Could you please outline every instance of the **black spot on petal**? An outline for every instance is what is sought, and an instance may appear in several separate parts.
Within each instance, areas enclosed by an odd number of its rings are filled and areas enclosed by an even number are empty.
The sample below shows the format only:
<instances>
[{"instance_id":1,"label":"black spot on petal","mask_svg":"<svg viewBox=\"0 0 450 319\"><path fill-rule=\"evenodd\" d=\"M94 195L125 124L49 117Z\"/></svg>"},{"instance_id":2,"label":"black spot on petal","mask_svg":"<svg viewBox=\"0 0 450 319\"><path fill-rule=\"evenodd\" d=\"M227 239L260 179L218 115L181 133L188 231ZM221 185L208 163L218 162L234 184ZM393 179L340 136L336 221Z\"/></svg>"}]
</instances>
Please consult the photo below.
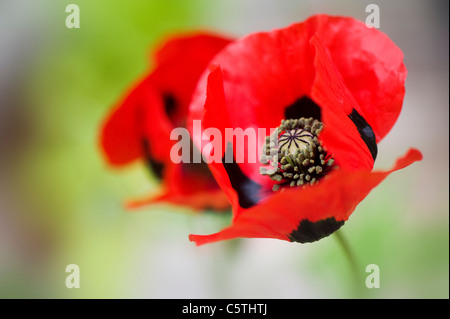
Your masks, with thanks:
<instances>
[{"instance_id":1,"label":"black spot on petal","mask_svg":"<svg viewBox=\"0 0 450 319\"><path fill-rule=\"evenodd\" d=\"M249 208L253 206L258 203L261 199L260 197L261 185L248 178L242 171L239 166L235 161L233 156L233 163L227 163L224 159L228 157L225 154L229 152L233 152L232 144L230 142L227 147L226 151L222 159L222 162L225 169L229 178L231 185L238 195L240 207L245 208Z\"/></svg>"},{"instance_id":2,"label":"black spot on petal","mask_svg":"<svg viewBox=\"0 0 450 319\"><path fill-rule=\"evenodd\" d=\"M164 164L154 159L151 155L148 139L144 138L142 138L142 145L144 152L144 156L147 164L151 171L155 174L158 179L162 179L164 167Z\"/></svg>"},{"instance_id":3,"label":"black spot on petal","mask_svg":"<svg viewBox=\"0 0 450 319\"><path fill-rule=\"evenodd\" d=\"M296 230L292 231L288 236L288 237L291 242L308 243L317 241L332 234L344 225L345 221L336 221L334 217L329 218L315 222L310 221L305 219L300 222Z\"/></svg>"},{"instance_id":4,"label":"black spot on petal","mask_svg":"<svg viewBox=\"0 0 450 319\"><path fill-rule=\"evenodd\" d=\"M355 125L361 137L367 146L374 160L376 159L378 150L377 149L376 138L372 128L362 116L354 109L348 116L352 121Z\"/></svg>"},{"instance_id":5,"label":"black spot on petal","mask_svg":"<svg viewBox=\"0 0 450 319\"><path fill-rule=\"evenodd\" d=\"M292 104L285 109L285 119L298 119L302 117L307 118L311 117L320 121L321 119L321 110L319 106L312 100L306 96L304 96L296 100L296 101Z\"/></svg>"},{"instance_id":6,"label":"black spot on petal","mask_svg":"<svg viewBox=\"0 0 450 319\"><path fill-rule=\"evenodd\" d=\"M168 93L162 95L165 111L165 112L170 120L174 115L177 109L178 104L176 99L172 94Z\"/></svg>"}]
</instances>

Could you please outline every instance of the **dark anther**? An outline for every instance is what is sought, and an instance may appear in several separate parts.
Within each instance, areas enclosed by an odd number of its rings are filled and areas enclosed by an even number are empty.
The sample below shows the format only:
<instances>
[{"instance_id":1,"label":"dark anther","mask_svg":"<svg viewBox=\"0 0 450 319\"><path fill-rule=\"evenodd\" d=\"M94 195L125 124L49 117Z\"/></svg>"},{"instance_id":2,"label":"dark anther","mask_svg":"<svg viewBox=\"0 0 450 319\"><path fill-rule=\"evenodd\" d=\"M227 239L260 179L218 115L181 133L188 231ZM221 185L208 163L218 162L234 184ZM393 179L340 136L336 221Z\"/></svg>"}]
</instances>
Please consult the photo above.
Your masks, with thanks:
<instances>
[{"instance_id":1,"label":"dark anther","mask_svg":"<svg viewBox=\"0 0 450 319\"><path fill-rule=\"evenodd\" d=\"M260 174L269 176L274 181L273 190L277 191L287 186L293 187L313 185L328 174L331 170L338 168L334 164L334 160L330 154L328 154L318 137L324 125L321 122L312 118L302 118L298 119L292 119L282 120L280 125L266 140L261 158Z\"/></svg>"}]
</instances>

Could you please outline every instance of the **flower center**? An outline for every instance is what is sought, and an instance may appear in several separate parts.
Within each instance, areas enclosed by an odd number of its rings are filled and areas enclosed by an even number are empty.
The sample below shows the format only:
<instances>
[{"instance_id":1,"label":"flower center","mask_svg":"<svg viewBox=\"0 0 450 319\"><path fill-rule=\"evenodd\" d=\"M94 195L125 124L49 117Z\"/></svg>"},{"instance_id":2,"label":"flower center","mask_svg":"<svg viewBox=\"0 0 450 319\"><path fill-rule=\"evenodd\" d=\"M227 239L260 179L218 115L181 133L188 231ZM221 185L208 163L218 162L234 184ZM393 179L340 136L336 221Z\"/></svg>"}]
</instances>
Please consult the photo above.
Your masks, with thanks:
<instances>
[{"instance_id":1,"label":"flower center","mask_svg":"<svg viewBox=\"0 0 450 319\"><path fill-rule=\"evenodd\" d=\"M270 168L264 166L260 168L260 174L269 176L276 184L273 187L274 192L286 186L294 187L299 186L314 185L331 170L338 167L334 164L334 160L326 151L318 137L323 127L323 123L313 118L301 118L295 119L282 120L280 125L266 140L261 159L261 163L265 165L270 165Z\"/></svg>"}]
</instances>

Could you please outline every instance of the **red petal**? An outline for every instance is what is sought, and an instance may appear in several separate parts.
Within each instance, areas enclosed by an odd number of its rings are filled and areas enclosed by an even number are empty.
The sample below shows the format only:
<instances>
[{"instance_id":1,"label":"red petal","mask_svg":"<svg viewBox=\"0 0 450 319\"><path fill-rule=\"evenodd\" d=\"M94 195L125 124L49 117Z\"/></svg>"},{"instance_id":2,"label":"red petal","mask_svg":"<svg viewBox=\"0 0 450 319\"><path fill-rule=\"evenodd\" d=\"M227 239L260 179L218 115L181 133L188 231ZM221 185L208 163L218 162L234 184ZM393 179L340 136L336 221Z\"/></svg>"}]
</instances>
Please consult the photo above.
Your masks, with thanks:
<instances>
[{"instance_id":1,"label":"red petal","mask_svg":"<svg viewBox=\"0 0 450 319\"><path fill-rule=\"evenodd\" d=\"M206 164L196 164L200 166L194 169L191 164L173 164L166 167L162 189L162 193L158 195L154 195L144 199L130 201L126 204L128 208L138 208L145 205L160 202L168 202L179 205L187 205L195 209L207 209L222 210L229 209L230 205L225 195L215 182L207 168Z\"/></svg>"},{"instance_id":2,"label":"red petal","mask_svg":"<svg viewBox=\"0 0 450 319\"><path fill-rule=\"evenodd\" d=\"M147 125L145 117L143 115L146 111L146 109L162 103L157 96L152 90L148 82L144 80L137 85L129 92L125 96L122 102L109 114L102 127L100 138L100 144L106 159L110 164L120 166L131 162L143 156L142 140L143 136L143 131Z\"/></svg>"},{"instance_id":3,"label":"red petal","mask_svg":"<svg viewBox=\"0 0 450 319\"><path fill-rule=\"evenodd\" d=\"M310 44L310 40L315 34L319 36L329 54L330 65L339 73L339 81L343 83L333 90L333 82L324 84L335 97L345 96L351 104L335 102L348 117L353 108L370 124L378 141L390 130L399 115L403 98L406 70L402 62L403 54L387 36L375 29L367 28L364 23L351 18L317 15L301 23L270 32L253 34L235 42L227 47L213 59L212 63L220 66L223 74L226 105L233 128L275 128L284 117L285 109L298 99L305 95L311 97L313 82L318 83L316 72L321 63ZM373 160L355 130L352 123L340 115L344 128L348 131L341 140L325 135L332 146L344 141L343 148L337 156L342 156L344 164L356 168L373 166ZM194 118L201 119L206 96L207 74L204 74L200 80L190 108ZM240 165L247 175L254 180L260 179L257 165ZM350 140L357 141L354 148L358 150L351 155L347 151L351 149ZM335 90L345 88L345 94ZM322 76L322 82L327 79Z\"/></svg>"},{"instance_id":4,"label":"red petal","mask_svg":"<svg viewBox=\"0 0 450 319\"><path fill-rule=\"evenodd\" d=\"M289 240L288 235L296 229L302 220L307 220L314 222L333 217L338 221L346 221L359 203L381 182L391 173L406 167L414 162L423 159L419 150L411 149L403 157L399 159L391 170L371 172L364 170L355 171L342 169L332 173L318 184L304 189L296 188L283 191L275 194L264 202L240 213L234 219L232 225L215 234L209 235L190 235L189 239L199 245L238 237L261 238L273 238ZM295 211L295 207L300 208Z\"/></svg>"},{"instance_id":5,"label":"red petal","mask_svg":"<svg viewBox=\"0 0 450 319\"><path fill-rule=\"evenodd\" d=\"M233 182L239 187L244 189L247 194L257 191L255 187L263 189L265 183L267 187L272 187L272 183L269 179L265 179L259 174L255 177L260 179L260 185L247 177L244 172L240 174L243 179L236 179L232 182L228 172L223 163L223 152L227 149L229 141L226 140L226 129L232 127L230 123L229 116L225 103L225 98L223 88L223 76L220 66L211 66L211 71L208 76L207 83L207 96L204 108L190 112L191 118L187 124L192 124L194 119L203 116L201 124L201 129L197 129L192 126L189 127L196 145L205 145L209 140L202 140L202 136L201 132L209 128L213 128L217 130L221 133L221 150L220 157L218 162L214 161L208 165L216 180L226 194L230 203L234 206L240 204L240 195L233 184ZM251 194L254 198L263 196L262 192L261 194ZM233 168L238 169L241 168L237 163ZM210 157L209 154L204 153L204 157ZM215 148L213 152L219 152ZM236 155L239 152L235 150Z\"/></svg>"},{"instance_id":6,"label":"red petal","mask_svg":"<svg viewBox=\"0 0 450 319\"><path fill-rule=\"evenodd\" d=\"M325 125L320 137L325 146L337 161L338 165L342 168L371 170L374 164L374 160L367 146L361 137L355 125L348 116L354 109L359 109L358 105L345 85L328 52L321 41L321 39L317 34L310 40L315 49L315 58L314 62L316 74L311 93L312 98L321 106L322 112L322 120Z\"/></svg>"},{"instance_id":7,"label":"red petal","mask_svg":"<svg viewBox=\"0 0 450 319\"><path fill-rule=\"evenodd\" d=\"M339 17L332 17L325 15L317 15L304 22L314 28L329 51L333 60L344 80L345 84L359 105L358 111L371 126L375 133L378 142L388 133L396 121L401 110L405 90L404 86L407 72L403 62L403 53L385 34L374 28L367 28L365 24L355 19Z\"/></svg>"},{"instance_id":8,"label":"red petal","mask_svg":"<svg viewBox=\"0 0 450 319\"><path fill-rule=\"evenodd\" d=\"M220 129L223 139L227 137L224 132L225 128L265 128L268 136L269 129L277 127L285 116L285 110L294 101L304 95L308 95L321 106L325 128L322 134L322 138L326 146L342 168L361 169L369 170L373 167L374 159L349 115L355 109L361 109L343 82L342 77L324 45L321 45L313 23L309 21L269 33L260 33L251 35L230 45L214 58L212 64L217 65L209 74L205 73L200 80L191 105L189 125L196 119L203 119L203 128L214 127ZM271 189L273 185L269 178L263 176L259 173L260 163L246 163L239 163L239 167L247 177L262 186L262 192L267 194L266 190ZM230 182L230 177L220 164L212 164L211 169L222 188L226 191L232 204L237 204L237 195ZM248 146L243 150L234 150L235 155L240 152L260 154L262 139L253 150ZM201 134L197 137L191 128L197 146L201 147ZM226 139L221 152L226 150L225 145L233 141Z\"/></svg>"},{"instance_id":9,"label":"red petal","mask_svg":"<svg viewBox=\"0 0 450 319\"><path fill-rule=\"evenodd\" d=\"M217 211L229 210L230 205L220 188L213 191L205 191L203 192L199 191L192 194L184 194L172 193L168 191L156 196L154 195L147 198L129 201L126 205L126 209L136 209L145 206L158 203L169 203L182 206L188 206L194 209L198 210L211 209Z\"/></svg>"},{"instance_id":10,"label":"red petal","mask_svg":"<svg viewBox=\"0 0 450 319\"><path fill-rule=\"evenodd\" d=\"M211 64L220 66L223 74L223 87L229 119L233 126L242 128L253 127L260 127L273 128L278 126L284 117L284 109L300 97L308 94L313 81L314 73L312 64L313 60L313 52L310 48L307 30L304 24L298 24L288 28L274 31L270 33L257 33L248 36L231 44L224 49L212 60ZM190 107L193 119L201 119L205 102L208 77L207 71L200 79ZM212 89L208 89L208 96L215 94ZM218 110L218 106L213 109Z\"/></svg>"},{"instance_id":11,"label":"red petal","mask_svg":"<svg viewBox=\"0 0 450 319\"><path fill-rule=\"evenodd\" d=\"M225 128L231 127L227 110L225 106L225 99L223 89L223 79L220 67L213 66L208 77L207 100L206 98L204 109L201 111L204 117L201 123L201 129L202 133L206 128L217 128L221 133L223 138L225 135ZM222 164L214 162L209 165L209 166L213 175L226 194L232 204L237 203L237 197L232 187ZM197 134L192 136L196 145L202 145L202 136ZM226 146L226 141L222 138L222 150L224 150ZM194 132L192 126L187 128L192 132ZM188 121L188 124L192 124L192 121ZM190 116L194 116L192 112Z\"/></svg>"},{"instance_id":12,"label":"red petal","mask_svg":"<svg viewBox=\"0 0 450 319\"><path fill-rule=\"evenodd\" d=\"M222 49L232 41L222 36L205 33L192 33L194 34L173 37L169 40L159 49L155 52L155 68L151 75L150 80L157 91L162 95L169 94L174 97L178 105L176 111L171 115L171 119L175 126L184 125L188 111L188 107L196 84L200 76L212 58Z\"/></svg>"},{"instance_id":13,"label":"red petal","mask_svg":"<svg viewBox=\"0 0 450 319\"><path fill-rule=\"evenodd\" d=\"M151 155L160 161L169 161L170 149L173 143L170 139L170 133L173 127L173 123L180 122L177 118L185 119L189 102L196 83L201 73L215 54L231 41L229 39L206 33L199 33L173 38L166 42L155 54L156 66L149 76L144 79L125 95L122 103L111 112L103 126L100 139L102 149L108 162L113 165L123 165L143 157L142 139L146 138L149 142ZM163 99L166 94L173 95L179 104L171 123L166 113Z\"/></svg>"},{"instance_id":14,"label":"red petal","mask_svg":"<svg viewBox=\"0 0 450 319\"><path fill-rule=\"evenodd\" d=\"M204 127L253 129L266 128L266 136L271 128L276 128L284 117L284 109L298 98L309 92L313 79L312 64L306 61L312 61L311 51L308 39L300 36L307 31L304 25L300 24L293 27L268 33L257 33L232 43L220 52L210 63L221 67L223 84L212 86L207 72L200 79L190 107L191 114L190 121L197 118L207 122L206 113L215 114L207 124L203 123ZM268 179L259 174L259 163L247 163L239 163L240 168L248 178L262 184L266 184ZM249 151L258 158L264 139L259 139L254 149ZM243 150L234 149L234 153L241 151L247 159L249 145ZM227 176L221 178L216 174L216 178L226 180ZM224 101L220 103L212 103L208 101ZM233 141L225 139L225 145ZM194 140L198 143L199 139L194 135ZM227 124L225 127L225 119L229 119ZM222 138L226 137L222 130ZM221 150L225 152L225 146Z\"/></svg>"},{"instance_id":15,"label":"red petal","mask_svg":"<svg viewBox=\"0 0 450 319\"><path fill-rule=\"evenodd\" d=\"M153 163L157 162L165 168L162 173L164 193L158 196L132 203L128 206L136 207L148 203L160 201L167 201L178 204L186 204L196 208L206 208L223 209L230 206L227 200L204 163L205 171L199 172L195 171L194 164L173 164L170 158L170 151L175 141L170 141L170 133L175 126L184 126L187 113L187 108L197 80L213 56L232 40L220 36L204 33L192 33L192 34L175 37L169 40L157 50L154 56L155 60L154 70L133 89L129 92L124 100L109 116L103 127L101 135L101 146L109 163L116 165L123 165L140 158L149 160ZM168 96L176 103L175 109L169 111L167 103Z\"/></svg>"}]
</instances>

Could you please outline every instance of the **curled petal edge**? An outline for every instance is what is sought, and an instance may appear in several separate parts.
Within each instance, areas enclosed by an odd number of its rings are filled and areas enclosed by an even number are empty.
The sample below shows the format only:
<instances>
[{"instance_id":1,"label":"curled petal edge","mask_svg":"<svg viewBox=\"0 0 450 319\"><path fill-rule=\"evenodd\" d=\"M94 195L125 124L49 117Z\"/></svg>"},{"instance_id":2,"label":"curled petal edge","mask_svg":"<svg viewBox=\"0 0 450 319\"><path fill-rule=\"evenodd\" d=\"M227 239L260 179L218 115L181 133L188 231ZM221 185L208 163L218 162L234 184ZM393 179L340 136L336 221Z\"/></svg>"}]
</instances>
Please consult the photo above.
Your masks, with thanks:
<instances>
[{"instance_id":1,"label":"curled petal edge","mask_svg":"<svg viewBox=\"0 0 450 319\"><path fill-rule=\"evenodd\" d=\"M204 244L241 237L248 238L272 238L290 241L288 235L297 228L298 224L303 220L314 222L334 217L336 221L346 221L354 211L356 207L370 192L374 188L393 172L402 169L423 158L421 153L417 149L411 148L405 155L398 159L393 167L387 171L375 171L371 172L366 170L351 171L342 169L332 173L318 185L303 189L297 189L287 190L276 194L265 201L253 207L238 214L234 213L235 217L231 225L217 233L206 235L189 235L189 240L199 246ZM292 207L303 207L295 212Z\"/></svg>"}]
</instances>

